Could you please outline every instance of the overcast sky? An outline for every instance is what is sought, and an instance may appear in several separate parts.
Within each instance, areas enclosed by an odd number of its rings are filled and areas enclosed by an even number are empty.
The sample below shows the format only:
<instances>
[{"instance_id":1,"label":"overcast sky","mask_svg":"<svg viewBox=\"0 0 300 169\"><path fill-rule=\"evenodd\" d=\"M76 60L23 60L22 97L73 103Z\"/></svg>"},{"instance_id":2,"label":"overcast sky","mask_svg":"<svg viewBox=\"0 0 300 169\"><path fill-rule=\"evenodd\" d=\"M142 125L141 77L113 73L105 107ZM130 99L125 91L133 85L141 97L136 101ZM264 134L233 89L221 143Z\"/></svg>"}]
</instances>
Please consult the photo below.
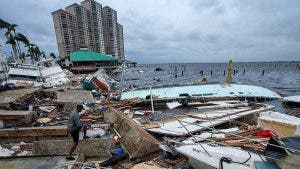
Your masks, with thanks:
<instances>
[{"instance_id":1,"label":"overcast sky","mask_svg":"<svg viewBox=\"0 0 300 169\"><path fill-rule=\"evenodd\" d=\"M96 0L104 6L108 5L115 9L118 13L118 20L124 27L125 54L128 59L136 61L139 63L177 63L184 62L188 63L203 62L225 62L230 58L236 61L263 61L300 60L300 0L226 0L222 1L204 0ZM60 8L64 9L67 6L75 2L80 3L80 0L0 0L0 18L4 20L18 25L17 31L26 35L30 41L39 45L48 54L51 52L58 53L51 12ZM0 39L1 48L3 52L9 55L11 48L5 44L4 29L0 33L1 41Z\"/></svg>"}]
</instances>

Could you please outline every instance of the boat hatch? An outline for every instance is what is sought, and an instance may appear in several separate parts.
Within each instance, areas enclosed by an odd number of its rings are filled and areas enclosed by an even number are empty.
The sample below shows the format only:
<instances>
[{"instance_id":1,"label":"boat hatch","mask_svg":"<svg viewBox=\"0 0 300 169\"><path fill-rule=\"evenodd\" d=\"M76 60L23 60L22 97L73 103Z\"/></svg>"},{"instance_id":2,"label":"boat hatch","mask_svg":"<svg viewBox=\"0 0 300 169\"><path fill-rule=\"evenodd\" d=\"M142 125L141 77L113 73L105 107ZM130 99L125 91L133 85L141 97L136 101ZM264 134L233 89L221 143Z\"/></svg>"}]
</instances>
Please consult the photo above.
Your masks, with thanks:
<instances>
[{"instance_id":1,"label":"boat hatch","mask_svg":"<svg viewBox=\"0 0 300 169\"><path fill-rule=\"evenodd\" d=\"M205 93L207 94L203 94L203 96L210 96L215 94L212 93Z\"/></svg>"},{"instance_id":2,"label":"boat hatch","mask_svg":"<svg viewBox=\"0 0 300 169\"><path fill-rule=\"evenodd\" d=\"M187 97L191 96L187 93L182 93L184 94L179 94L179 97Z\"/></svg>"},{"instance_id":3,"label":"boat hatch","mask_svg":"<svg viewBox=\"0 0 300 169\"><path fill-rule=\"evenodd\" d=\"M144 98L147 99L151 99L151 95L148 95Z\"/></svg>"},{"instance_id":4,"label":"boat hatch","mask_svg":"<svg viewBox=\"0 0 300 169\"><path fill-rule=\"evenodd\" d=\"M203 94L194 94L191 96L203 96Z\"/></svg>"}]
</instances>

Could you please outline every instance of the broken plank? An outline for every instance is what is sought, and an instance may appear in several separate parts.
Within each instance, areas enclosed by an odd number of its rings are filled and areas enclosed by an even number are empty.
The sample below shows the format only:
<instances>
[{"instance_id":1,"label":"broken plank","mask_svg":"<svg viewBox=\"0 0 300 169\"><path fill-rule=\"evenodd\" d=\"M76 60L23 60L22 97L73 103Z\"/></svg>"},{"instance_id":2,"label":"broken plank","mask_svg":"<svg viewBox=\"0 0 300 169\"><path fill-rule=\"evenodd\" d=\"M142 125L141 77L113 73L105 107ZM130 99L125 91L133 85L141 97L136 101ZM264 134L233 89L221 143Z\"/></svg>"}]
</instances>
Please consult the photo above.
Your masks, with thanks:
<instances>
[{"instance_id":1,"label":"broken plank","mask_svg":"<svg viewBox=\"0 0 300 169\"><path fill-rule=\"evenodd\" d=\"M16 128L12 128L0 129L0 138L3 137L34 137L53 136L68 136L68 131L67 126L49 126L45 127L30 127Z\"/></svg>"},{"instance_id":2,"label":"broken plank","mask_svg":"<svg viewBox=\"0 0 300 169\"><path fill-rule=\"evenodd\" d=\"M16 120L28 118L32 118L32 117L34 113L31 111L22 111L6 110L0 110L0 119L3 120Z\"/></svg>"}]
</instances>

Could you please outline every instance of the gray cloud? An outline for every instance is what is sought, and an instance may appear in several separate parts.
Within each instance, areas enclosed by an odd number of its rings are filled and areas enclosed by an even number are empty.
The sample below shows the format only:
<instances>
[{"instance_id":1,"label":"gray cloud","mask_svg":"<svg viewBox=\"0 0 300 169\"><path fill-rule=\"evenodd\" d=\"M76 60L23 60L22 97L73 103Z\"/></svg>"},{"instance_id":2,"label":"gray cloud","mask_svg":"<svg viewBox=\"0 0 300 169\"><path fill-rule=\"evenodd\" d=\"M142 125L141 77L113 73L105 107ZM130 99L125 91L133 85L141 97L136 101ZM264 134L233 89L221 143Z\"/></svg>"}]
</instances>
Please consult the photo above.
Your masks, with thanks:
<instances>
[{"instance_id":1,"label":"gray cloud","mask_svg":"<svg viewBox=\"0 0 300 169\"><path fill-rule=\"evenodd\" d=\"M241 1L235 0L187 0L183 1L165 0L153 0L149 1L131 0L124 1L112 0L99 1L101 4L110 6L118 11L118 20L124 26L125 52L128 59L134 60L140 63L181 62L225 62L229 57L237 61L265 61L288 60L300 60L300 22L298 21L300 16L300 1L296 0L263 0L259 1L245 0ZM18 24L17 30L27 35L31 41L38 44L48 53L53 52L57 52L56 42L52 19L51 12L55 10L80 1L64 0L45 0L41 1L35 0L2 0L0 3L0 15L2 19ZM0 30L0 43L4 52L9 53L10 49L5 43L4 33Z\"/></svg>"}]
</instances>

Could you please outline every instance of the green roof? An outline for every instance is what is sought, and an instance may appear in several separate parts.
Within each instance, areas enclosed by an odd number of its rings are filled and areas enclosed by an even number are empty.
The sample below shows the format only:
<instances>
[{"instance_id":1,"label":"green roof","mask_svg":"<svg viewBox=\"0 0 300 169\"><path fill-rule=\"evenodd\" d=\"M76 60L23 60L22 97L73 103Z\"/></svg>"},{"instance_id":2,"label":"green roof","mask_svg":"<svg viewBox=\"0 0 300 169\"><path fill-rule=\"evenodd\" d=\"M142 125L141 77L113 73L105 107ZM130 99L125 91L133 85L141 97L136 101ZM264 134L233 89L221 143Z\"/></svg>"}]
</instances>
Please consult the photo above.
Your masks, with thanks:
<instances>
[{"instance_id":1,"label":"green roof","mask_svg":"<svg viewBox=\"0 0 300 169\"><path fill-rule=\"evenodd\" d=\"M83 61L113 61L118 60L118 58L107 55L101 54L103 53L98 53L93 51L85 50L79 50L81 51L76 51L71 53L70 58L70 60L74 62Z\"/></svg>"}]
</instances>

